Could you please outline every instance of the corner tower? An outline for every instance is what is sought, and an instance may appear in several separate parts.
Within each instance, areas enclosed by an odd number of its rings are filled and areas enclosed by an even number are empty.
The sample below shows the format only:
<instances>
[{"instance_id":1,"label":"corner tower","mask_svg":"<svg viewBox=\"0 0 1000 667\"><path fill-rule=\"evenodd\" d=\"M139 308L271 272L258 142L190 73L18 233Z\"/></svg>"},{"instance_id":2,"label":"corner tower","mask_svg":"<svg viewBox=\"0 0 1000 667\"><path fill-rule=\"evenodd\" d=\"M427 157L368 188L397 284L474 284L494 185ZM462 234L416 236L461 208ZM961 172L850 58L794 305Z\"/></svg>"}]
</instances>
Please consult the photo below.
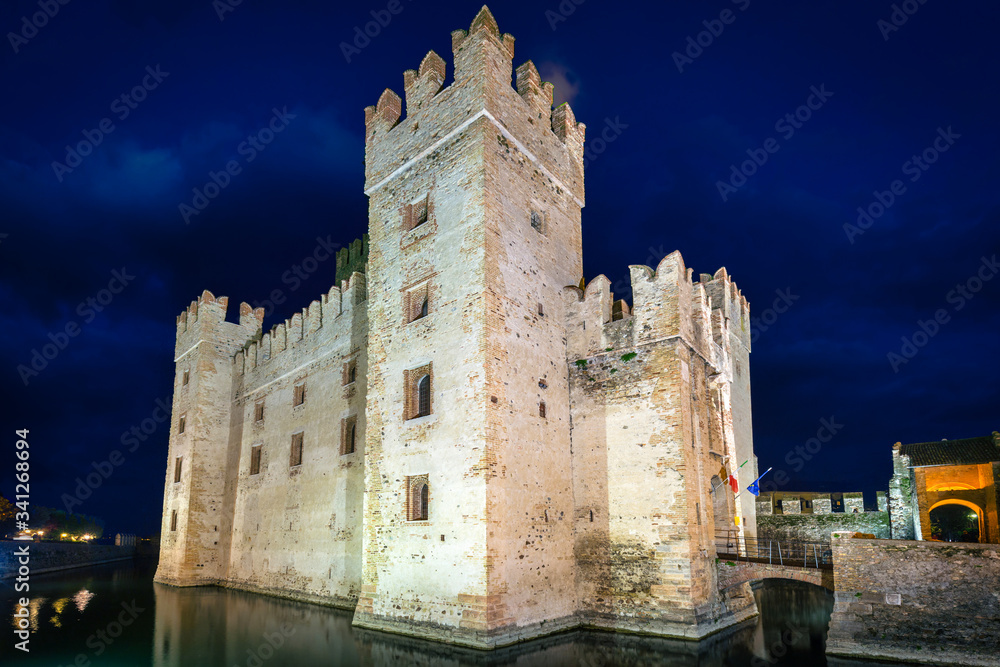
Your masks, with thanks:
<instances>
[{"instance_id":1,"label":"corner tower","mask_svg":"<svg viewBox=\"0 0 1000 667\"><path fill-rule=\"evenodd\" d=\"M154 581L182 586L214 584L225 578L232 516L225 506L227 477L234 473L229 456L233 377L233 356L249 339L260 335L264 311L241 303L239 324L226 321L228 297L216 297L206 290L177 320L175 359L176 371L172 407L159 562Z\"/></svg>"},{"instance_id":2,"label":"corner tower","mask_svg":"<svg viewBox=\"0 0 1000 667\"><path fill-rule=\"evenodd\" d=\"M366 193L369 197L369 347L363 585L354 624L433 637L486 649L574 625L573 505L562 287L579 283L582 272L580 215L584 202L582 154L585 129L566 104L552 111L553 85L543 82L530 60L517 68L516 91L511 85L514 38L501 32L485 6L467 30L453 31L454 83L445 88L446 63L431 51L417 69L404 72L405 102L389 89L366 112Z\"/></svg>"}]
</instances>

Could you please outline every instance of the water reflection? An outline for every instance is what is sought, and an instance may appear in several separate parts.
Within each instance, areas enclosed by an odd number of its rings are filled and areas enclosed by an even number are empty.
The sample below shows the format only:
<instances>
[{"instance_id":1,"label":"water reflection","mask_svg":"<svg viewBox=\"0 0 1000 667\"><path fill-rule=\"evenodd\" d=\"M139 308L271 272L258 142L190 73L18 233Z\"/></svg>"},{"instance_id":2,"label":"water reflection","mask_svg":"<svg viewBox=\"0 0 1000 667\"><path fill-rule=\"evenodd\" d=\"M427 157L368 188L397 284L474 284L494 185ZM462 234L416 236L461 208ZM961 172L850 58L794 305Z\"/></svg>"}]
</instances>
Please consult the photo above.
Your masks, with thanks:
<instances>
[{"instance_id":1,"label":"water reflection","mask_svg":"<svg viewBox=\"0 0 1000 667\"><path fill-rule=\"evenodd\" d=\"M602 632L570 632L487 653L351 627L350 612L218 588L174 588L152 583L152 566L115 565L33 579L31 604L32 650L29 656L13 651L9 641L0 646L0 657L17 656L17 664L46 666L78 664L171 667L263 667L328 665L375 666L417 665L454 667L486 665L526 667L662 665L721 667L827 665L823 647L833 596L823 589L798 582L767 582L755 592L761 617L699 643ZM7 587L0 590L3 613L13 620L18 597ZM837 665L862 665L867 663L837 660ZM38 623L40 617L54 622Z\"/></svg>"}]
</instances>

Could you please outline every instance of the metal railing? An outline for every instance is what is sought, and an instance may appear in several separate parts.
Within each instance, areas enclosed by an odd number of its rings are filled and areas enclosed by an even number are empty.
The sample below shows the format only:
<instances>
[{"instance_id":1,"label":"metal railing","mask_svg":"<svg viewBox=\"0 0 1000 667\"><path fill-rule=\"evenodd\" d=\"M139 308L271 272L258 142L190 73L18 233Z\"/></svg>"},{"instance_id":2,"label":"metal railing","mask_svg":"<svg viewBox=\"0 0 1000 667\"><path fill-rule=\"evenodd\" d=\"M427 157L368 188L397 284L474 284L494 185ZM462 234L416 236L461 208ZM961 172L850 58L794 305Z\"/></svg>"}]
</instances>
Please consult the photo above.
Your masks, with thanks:
<instances>
[{"instance_id":1,"label":"metal railing","mask_svg":"<svg viewBox=\"0 0 1000 667\"><path fill-rule=\"evenodd\" d=\"M831 544L822 542L784 541L767 538L749 538L741 536L736 530L716 533L716 552L718 557L740 561L763 563L785 566L821 569L833 569Z\"/></svg>"}]
</instances>

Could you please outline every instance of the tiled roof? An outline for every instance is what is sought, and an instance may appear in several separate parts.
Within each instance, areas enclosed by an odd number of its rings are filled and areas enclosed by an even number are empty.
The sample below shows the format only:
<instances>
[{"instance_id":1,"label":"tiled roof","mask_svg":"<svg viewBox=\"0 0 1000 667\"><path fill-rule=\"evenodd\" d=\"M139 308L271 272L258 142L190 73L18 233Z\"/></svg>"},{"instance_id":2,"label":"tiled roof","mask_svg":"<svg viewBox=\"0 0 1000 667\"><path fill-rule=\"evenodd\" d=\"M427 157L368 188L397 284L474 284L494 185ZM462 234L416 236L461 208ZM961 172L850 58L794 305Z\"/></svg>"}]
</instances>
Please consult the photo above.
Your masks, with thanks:
<instances>
[{"instance_id":1,"label":"tiled roof","mask_svg":"<svg viewBox=\"0 0 1000 667\"><path fill-rule=\"evenodd\" d=\"M900 454L909 456L912 467L947 465L960 465L981 464L1000 460L1000 438L995 435L965 439L909 444L900 446Z\"/></svg>"}]
</instances>

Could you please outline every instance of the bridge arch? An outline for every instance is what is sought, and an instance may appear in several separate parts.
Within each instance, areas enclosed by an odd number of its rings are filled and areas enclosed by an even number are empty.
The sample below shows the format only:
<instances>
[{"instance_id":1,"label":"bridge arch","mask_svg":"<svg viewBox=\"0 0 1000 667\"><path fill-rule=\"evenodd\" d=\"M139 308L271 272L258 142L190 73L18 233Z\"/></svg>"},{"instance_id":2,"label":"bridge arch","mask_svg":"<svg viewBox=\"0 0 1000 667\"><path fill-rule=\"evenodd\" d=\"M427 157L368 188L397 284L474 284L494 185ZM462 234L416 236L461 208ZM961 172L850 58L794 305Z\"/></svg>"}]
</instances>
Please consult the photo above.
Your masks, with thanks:
<instances>
[{"instance_id":1,"label":"bridge arch","mask_svg":"<svg viewBox=\"0 0 1000 667\"><path fill-rule=\"evenodd\" d=\"M721 559L717 565L719 589L724 590L745 583L755 583L770 579L784 579L810 583L834 591L834 580L832 568L811 568L753 562L739 561Z\"/></svg>"}]
</instances>

